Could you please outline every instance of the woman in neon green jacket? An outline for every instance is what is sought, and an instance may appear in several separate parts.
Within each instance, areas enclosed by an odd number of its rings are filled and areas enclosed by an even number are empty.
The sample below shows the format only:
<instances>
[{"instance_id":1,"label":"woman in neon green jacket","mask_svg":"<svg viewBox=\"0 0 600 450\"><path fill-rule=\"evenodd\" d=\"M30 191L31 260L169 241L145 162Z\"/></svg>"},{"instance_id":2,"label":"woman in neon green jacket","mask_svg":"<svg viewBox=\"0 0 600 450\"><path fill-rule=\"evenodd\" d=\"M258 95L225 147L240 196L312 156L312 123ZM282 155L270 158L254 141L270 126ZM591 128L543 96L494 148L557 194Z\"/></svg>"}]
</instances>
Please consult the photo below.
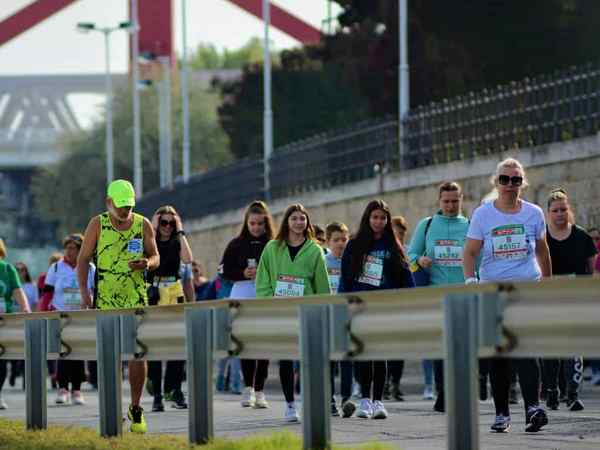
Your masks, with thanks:
<instances>
[{"instance_id":1,"label":"woman in neon green jacket","mask_svg":"<svg viewBox=\"0 0 600 450\"><path fill-rule=\"evenodd\" d=\"M261 256L256 278L256 289L257 297L298 297L317 294L330 294L329 282L324 255L321 248L314 240L314 231L307 210L300 204L293 204L286 209L280 229L275 239L270 241L266 246ZM279 364L280 379L286 402L285 420L296 423L299 419L294 399L294 381L293 362L289 360L282 360Z\"/></svg>"}]
</instances>

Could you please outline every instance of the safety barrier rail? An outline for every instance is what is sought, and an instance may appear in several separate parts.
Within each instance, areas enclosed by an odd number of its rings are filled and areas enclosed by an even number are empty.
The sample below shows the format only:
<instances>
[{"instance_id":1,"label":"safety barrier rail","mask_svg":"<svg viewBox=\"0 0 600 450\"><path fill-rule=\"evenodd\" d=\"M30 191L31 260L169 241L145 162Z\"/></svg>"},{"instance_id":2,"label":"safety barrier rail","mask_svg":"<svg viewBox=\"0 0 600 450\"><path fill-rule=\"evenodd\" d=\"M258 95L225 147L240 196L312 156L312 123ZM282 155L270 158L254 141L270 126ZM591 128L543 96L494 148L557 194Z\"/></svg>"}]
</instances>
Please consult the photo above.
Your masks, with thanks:
<instances>
[{"instance_id":1,"label":"safety barrier rail","mask_svg":"<svg viewBox=\"0 0 600 450\"><path fill-rule=\"evenodd\" d=\"M600 356L597 343L600 336L600 278L587 278L546 280L539 283L494 283L470 286L436 287L302 298L225 300L179 305L108 311L82 311L0 315L0 359L26 359L27 429L47 428L46 382L47 358L97 360L99 372L100 433L105 437L122 433L120 361L133 359L148 360L187 359L188 368L189 418L189 438L192 443L205 443L213 438L213 361L216 356L235 355L245 358L276 359L300 359L302 365L303 427L305 449L329 448L331 439L329 409L330 389L329 378L330 360L370 360L444 358L449 450L479 450L477 378L477 357L506 357L566 357L577 353L591 358Z\"/></svg>"}]
</instances>

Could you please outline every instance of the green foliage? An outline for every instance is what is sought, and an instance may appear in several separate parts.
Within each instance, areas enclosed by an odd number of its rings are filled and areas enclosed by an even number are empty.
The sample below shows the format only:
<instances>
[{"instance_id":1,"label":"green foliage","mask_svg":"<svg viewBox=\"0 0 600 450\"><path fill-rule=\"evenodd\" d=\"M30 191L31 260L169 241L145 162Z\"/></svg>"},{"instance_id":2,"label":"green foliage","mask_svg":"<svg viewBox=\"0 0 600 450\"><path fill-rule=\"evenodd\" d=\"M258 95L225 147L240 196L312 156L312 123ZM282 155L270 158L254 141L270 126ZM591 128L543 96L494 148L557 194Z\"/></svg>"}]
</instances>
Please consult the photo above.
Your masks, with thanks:
<instances>
[{"instance_id":1,"label":"green foliage","mask_svg":"<svg viewBox=\"0 0 600 450\"><path fill-rule=\"evenodd\" d=\"M341 66L324 64L314 56L319 52L316 48L282 51L280 64L274 64L272 72L272 105L274 121L274 148L279 147L329 129L347 126L368 116L368 103L351 88L344 79ZM263 70L261 65L256 64L245 67L241 80L219 84L224 100L218 111L221 125L230 138L232 153L238 158L262 156L263 147Z\"/></svg>"},{"instance_id":2,"label":"green foliage","mask_svg":"<svg viewBox=\"0 0 600 450\"><path fill-rule=\"evenodd\" d=\"M263 61L264 52L263 41L259 38L253 37L244 45L241 48L232 50L226 49L219 51L214 44L200 44L191 57L189 63L191 68L195 70L210 69L241 69L247 65L257 63ZM278 56L276 52L271 52L271 58L277 62Z\"/></svg>"},{"instance_id":3,"label":"green foliage","mask_svg":"<svg viewBox=\"0 0 600 450\"><path fill-rule=\"evenodd\" d=\"M120 438L101 438L96 431L88 428L72 426L50 426L48 430L42 431L26 431L22 422L0 419L0 450L159 450L188 450L192 449L203 450L298 450L302 449L302 443L300 437L289 432L255 436L237 440L231 440L219 439L207 445L200 446L190 445L184 437L175 435L135 435L131 433L126 433ZM354 447L364 450L387 450L391 447L376 443ZM342 449L338 445L332 449Z\"/></svg>"},{"instance_id":4,"label":"green foliage","mask_svg":"<svg viewBox=\"0 0 600 450\"><path fill-rule=\"evenodd\" d=\"M106 186L105 121L100 121L90 131L67 137L63 146L66 150L66 155L57 165L44 170L34 179L32 188L36 205L45 220L58 222L58 235L83 230L91 217L103 210ZM219 99L218 94L207 92L198 87L191 87L190 92L190 132L192 171L197 172L228 163L231 159L227 138L217 123L216 110ZM159 170L158 99L154 89L149 89L141 94L142 154L143 184L145 193L159 187ZM130 91L124 90L115 94L113 106L114 149L115 177L133 180L133 117ZM173 98L172 134L173 138L174 174L181 174L181 156L182 140L180 99L175 87Z\"/></svg>"}]
</instances>

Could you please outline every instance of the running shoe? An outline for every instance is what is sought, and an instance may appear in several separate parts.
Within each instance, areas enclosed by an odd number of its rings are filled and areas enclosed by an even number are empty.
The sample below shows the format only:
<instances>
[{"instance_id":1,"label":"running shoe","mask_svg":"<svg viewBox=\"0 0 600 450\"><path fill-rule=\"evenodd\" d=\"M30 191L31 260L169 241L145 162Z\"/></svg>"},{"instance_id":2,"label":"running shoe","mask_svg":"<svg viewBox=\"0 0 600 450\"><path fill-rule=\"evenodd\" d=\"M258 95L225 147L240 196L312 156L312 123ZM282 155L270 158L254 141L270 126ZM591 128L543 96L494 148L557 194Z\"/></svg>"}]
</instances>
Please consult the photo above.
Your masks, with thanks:
<instances>
[{"instance_id":1,"label":"running shoe","mask_svg":"<svg viewBox=\"0 0 600 450\"><path fill-rule=\"evenodd\" d=\"M500 415L496 416L495 421L491 426L491 430L500 433L504 433L508 432L511 426L511 417L509 416Z\"/></svg>"},{"instance_id":2,"label":"running shoe","mask_svg":"<svg viewBox=\"0 0 600 450\"><path fill-rule=\"evenodd\" d=\"M537 432L544 426L548 423L548 419L546 413L543 408L538 406L534 407L529 407L526 416L526 425L525 432Z\"/></svg>"},{"instance_id":3,"label":"running shoe","mask_svg":"<svg viewBox=\"0 0 600 450\"><path fill-rule=\"evenodd\" d=\"M330 408L332 418L333 417L339 417L340 415L340 414L335 401L331 401Z\"/></svg>"},{"instance_id":4,"label":"running shoe","mask_svg":"<svg viewBox=\"0 0 600 450\"><path fill-rule=\"evenodd\" d=\"M164 412L165 408L161 396L155 396L153 402L152 408L152 412Z\"/></svg>"},{"instance_id":5,"label":"running shoe","mask_svg":"<svg viewBox=\"0 0 600 450\"><path fill-rule=\"evenodd\" d=\"M140 406L130 406L128 410L128 417L131 422L130 429L131 432L143 434L147 432L147 425L144 417L143 410Z\"/></svg>"},{"instance_id":6,"label":"running shoe","mask_svg":"<svg viewBox=\"0 0 600 450\"><path fill-rule=\"evenodd\" d=\"M0 399L0 410L4 410L8 409L8 405L7 404L1 396Z\"/></svg>"},{"instance_id":7,"label":"running shoe","mask_svg":"<svg viewBox=\"0 0 600 450\"><path fill-rule=\"evenodd\" d=\"M299 422L299 416L294 402L291 402L286 404L286 408L284 416L286 422L290 422L291 423L295 422Z\"/></svg>"},{"instance_id":8,"label":"running shoe","mask_svg":"<svg viewBox=\"0 0 600 450\"><path fill-rule=\"evenodd\" d=\"M559 394L557 390L550 390L547 392L546 399L546 406L551 410L558 410L559 408Z\"/></svg>"},{"instance_id":9,"label":"running shoe","mask_svg":"<svg viewBox=\"0 0 600 450\"><path fill-rule=\"evenodd\" d=\"M57 404L65 404L68 402L69 398L69 394L67 390L63 388L60 388L58 392L55 402Z\"/></svg>"},{"instance_id":10,"label":"running shoe","mask_svg":"<svg viewBox=\"0 0 600 450\"><path fill-rule=\"evenodd\" d=\"M426 385L424 389L423 395L423 399L428 400L432 400L434 399L434 395L432 386L430 385Z\"/></svg>"},{"instance_id":11,"label":"running shoe","mask_svg":"<svg viewBox=\"0 0 600 450\"><path fill-rule=\"evenodd\" d=\"M372 419L386 419L388 416L387 410L385 408L382 402L377 400L373 402L372 411Z\"/></svg>"},{"instance_id":12,"label":"running shoe","mask_svg":"<svg viewBox=\"0 0 600 450\"><path fill-rule=\"evenodd\" d=\"M342 403L342 416L343 418L347 418L351 417L354 413L356 409L356 404L350 400L348 400Z\"/></svg>"},{"instance_id":13,"label":"running shoe","mask_svg":"<svg viewBox=\"0 0 600 450\"><path fill-rule=\"evenodd\" d=\"M172 403L172 407L176 409L187 409L188 405L185 399L183 392L179 389L177 390L172 391L172 397L171 399Z\"/></svg>"},{"instance_id":14,"label":"running shoe","mask_svg":"<svg viewBox=\"0 0 600 450\"><path fill-rule=\"evenodd\" d=\"M594 375L593 373L590 381L592 385L596 386L600 386L600 373L595 373Z\"/></svg>"},{"instance_id":15,"label":"running shoe","mask_svg":"<svg viewBox=\"0 0 600 450\"><path fill-rule=\"evenodd\" d=\"M433 407L433 410L440 413L445 413L445 401L444 394L440 393L437 397Z\"/></svg>"},{"instance_id":16,"label":"running shoe","mask_svg":"<svg viewBox=\"0 0 600 450\"><path fill-rule=\"evenodd\" d=\"M72 403L76 405L84 405L85 403L85 401L83 396L79 390L75 390L77 391L73 391L71 395Z\"/></svg>"},{"instance_id":17,"label":"running shoe","mask_svg":"<svg viewBox=\"0 0 600 450\"><path fill-rule=\"evenodd\" d=\"M357 417L362 418L369 418L372 416L373 412L373 406L369 398L363 398L360 402L358 410L356 414Z\"/></svg>"},{"instance_id":18,"label":"running shoe","mask_svg":"<svg viewBox=\"0 0 600 450\"><path fill-rule=\"evenodd\" d=\"M256 392L255 393L255 401L254 408L257 409L264 409L269 408L269 405L266 399L264 392L260 391Z\"/></svg>"},{"instance_id":19,"label":"running shoe","mask_svg":"<svg viewBox=\"0 0 600 450\"><path fill-rule=\"evenodd\" d=\"M567 407L569 410L574 412L581 411L584 409L584 405L582 401L580 399L576 398L574 399L569 399L567 402Z\"/></svg>"},{"instance_id":20,"label":"running shoe","mask_svg":"<svg viewBox=\"0 0 600 450\"><path fill-rule=\"evenodd\" d=\"M241 402L241 406L247 408L253 408L255 405L256 401L256 397L255 392L253 387L246 387L245 389L244 387L243 397Z\"/></svg>"},{"instance_id":21,"label":"running shoe","mask_svg":"<svg viewBox=\"0 0 600 450\"><path fill-rule=\"evenodd\" d=\"M400 390L399 383L394 383L392 386L392 397L397 401L404 401L404 395L402 391Z\"/></svg>"}]
</instances>

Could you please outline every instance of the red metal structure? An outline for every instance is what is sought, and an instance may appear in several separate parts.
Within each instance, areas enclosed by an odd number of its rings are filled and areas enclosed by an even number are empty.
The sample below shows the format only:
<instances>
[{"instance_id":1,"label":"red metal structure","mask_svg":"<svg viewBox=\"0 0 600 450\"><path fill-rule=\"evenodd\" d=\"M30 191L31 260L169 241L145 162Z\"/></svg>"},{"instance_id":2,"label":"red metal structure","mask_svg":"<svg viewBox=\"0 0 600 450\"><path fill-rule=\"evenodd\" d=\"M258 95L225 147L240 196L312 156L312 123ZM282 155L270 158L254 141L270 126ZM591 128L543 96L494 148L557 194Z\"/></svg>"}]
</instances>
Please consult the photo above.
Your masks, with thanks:
<instances>
[{"instance_id":1,"label":"red metal structure","mask_svg":"<svg viewBox=\"0 0 600 450\"><path fill-rule=\"evenodd\" d=\"M150 51L157 55L173 55L173 15L172 0L139 0L139 20L141 28L139 35L140 52ZM78 0L37 0L0 22L0 46L35 26L54 14L77 1ZM320 38L320 31L309 24L276 5L271 4L271 20L274 27L305 44L318 42ZM262 20L262 0L227 0L258 18Z\"/></svg>"}]
</instances>

